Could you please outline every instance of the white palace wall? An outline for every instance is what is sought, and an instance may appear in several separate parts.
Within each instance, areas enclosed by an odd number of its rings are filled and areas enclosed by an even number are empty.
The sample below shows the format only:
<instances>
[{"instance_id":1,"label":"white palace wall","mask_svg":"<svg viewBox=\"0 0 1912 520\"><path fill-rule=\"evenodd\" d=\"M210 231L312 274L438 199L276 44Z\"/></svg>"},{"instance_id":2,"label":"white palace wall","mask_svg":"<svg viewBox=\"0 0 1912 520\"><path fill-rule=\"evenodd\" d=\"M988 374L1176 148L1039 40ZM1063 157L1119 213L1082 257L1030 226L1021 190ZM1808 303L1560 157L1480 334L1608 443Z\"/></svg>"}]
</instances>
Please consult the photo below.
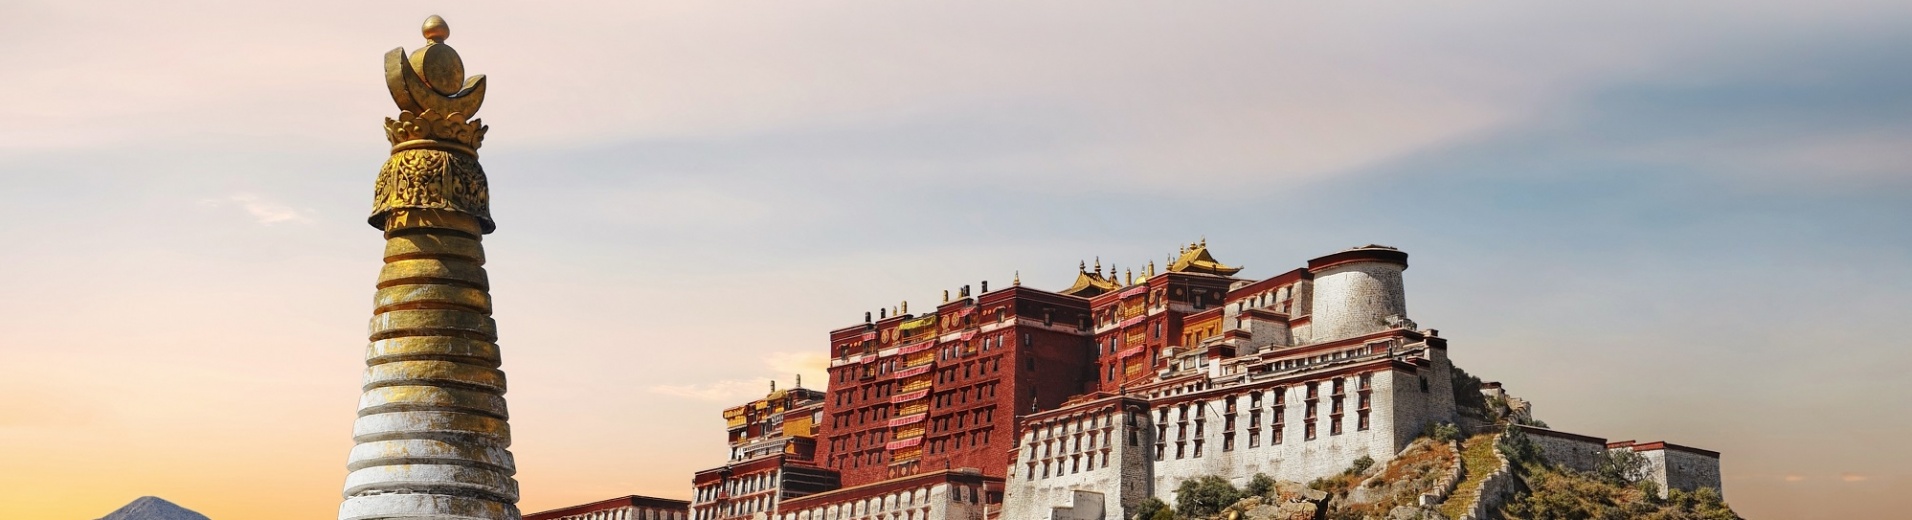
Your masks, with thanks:
<instances>
[{"instance_id":1,"label":"white palace wall","mask_svg":"<svg viewBox=\"0 0 1912 520\"><path fill-rule=\"evenodd\" d=\"M1240 487L1256 474L1300 482L1340 473L1364 455L1384 464L1434 422L1454 420L1454 407L1445 357L1441 356L1420 369L1383 368L1308 378L1303 375L1249 382L1141 401L1149 409L1125 415L1108 406L1097 413L1057 420L1038 417L1031 422L1006 483L1003 518L1065 520L1081 517L1083 490L1100 493L1104 518L1123 519L1136 504L1150 496L1174 504L1174 492L1183 480L1211 475L1224 476ZM1309 382L1316 384L1313 438L1308 435ZM1340 415L1334 414L1335 380L1342 381ZM1369 398L1365 428L1360 419L1363 390ZM1369 386L1360 386L1365 374Z\"/></svg>"}]
</instances>

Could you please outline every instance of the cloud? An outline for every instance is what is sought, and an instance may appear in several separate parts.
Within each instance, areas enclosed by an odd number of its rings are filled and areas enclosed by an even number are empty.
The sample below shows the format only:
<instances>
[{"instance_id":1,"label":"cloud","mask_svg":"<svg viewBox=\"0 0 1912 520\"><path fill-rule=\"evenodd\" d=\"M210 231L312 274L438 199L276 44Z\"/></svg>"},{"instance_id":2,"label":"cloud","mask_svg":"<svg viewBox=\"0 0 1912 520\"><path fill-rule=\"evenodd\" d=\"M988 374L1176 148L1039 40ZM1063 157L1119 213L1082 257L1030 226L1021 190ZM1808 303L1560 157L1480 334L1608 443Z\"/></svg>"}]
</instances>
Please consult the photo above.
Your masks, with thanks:
<instances>
[{"instance_id":1,"label":"cloud","mask_svg":"<svg viewBox=\"0 0 1912 520\"><path fill-rule=\"evenodd\" d=\"M1845 482L1861 482L1869 480L1869 477L1865 475L1850 473L1846 473L1841 475L1841 480Z\"/></svg>"},{"instance_id":2,"label":"cloud","mask_svg":"<svg viewBox=\"0 0 1912 520\"><path fill-rule=\"evenodd\" d=\"M898 138L966 152L963 164L928 156L970 180L978 169L1004 179L1027 179L1035 171L1129 191L1191 190L1214 183L1275 186L1287 181L1334 177L1516 124L1537 108L1608 83L1654 74L1685 75L1695 57L1711 52L1743 52L1746 41L1775 41L1770 26L1824 29L1888 18L1862 4L1752 10L1715 0L1671 10L1649 5L1584 7L1474 3L1380 10L1312 3L1222 2L1192 6L985 2L960 8L884 3L817 9L615 3L532 10L510 2L471 2L450 13L468 71L487 74L510 94L494 96L482 113L513 146L560 149L637 141L701 141L810 132L823 128L885 129L927 119L971 116L993 132L1029 138L969 145L973 137L919 129ZM313 143L364 143L363 127L395 109L378 95L378 53L395 45L417 46L410 16L362 17L386 6L360 0L347 5L254 4L205 10L207 15L170 20L168 9L44 2L27 10L46 20L19 24L0 43L0 63L19 78L0 85L0 98L36 100L0 107L0 118L23 122L0 129L0 148L103 146L133 141L168 147L178 138ZM723 207L734 201L690 190L634 216L684 220L674 209ZM841 171L843 161L782 164L788 170ZM103 41L74 41L72 26L118 34ZM251 34L257 19L273 19L276 37L262 43ZM873 181L911 175L910 168L882 168ZM840 143L818 156L851 157ZM286 99L299 99L303 110L280 110ZM1018 140L1048 145L1029 152ZM130 49L116 41L154 42ZM1054 128L1029 119L1060 119Z\"/></svg>"},{"instance_id":3,"label":"cloud","mask_svg":"<svg viewBox=\"0 0 1912 520\"><path fill-rule=\"evenodd\" d=\"M245 211L259 224L270 225L286 222L309 222L313 219L305 212L268 198L252 193L237 193L222 199L212 199L202 200L201 204L208 207L220 207L235 206Z\"/></svg>"},{"instance_id":4,"label":"cloud","mask_svg":"<svg viewBox=\"0 0 1912 520\"><path fill-rule=\"evenodd\" d=\"M1799 482L1807 480L1806 476L1800 475L1787 475L1782 478L1787 482Z\"/></svg>"},{"instance_id":5,"label":"cloud","mask_svg":"<svg viewBox=\"0 0 1912 520\"><path fill-rule=\"evenodd\" d=\"M769 355L765 358L764 362L772 371L783 374L803 374L821 378L827 372L828 362L828 356L821 352L776 352Z\"/></svg>"},{"instance_id":6,"label":"cloud","mask_svg":"<svg viewBox=\"0 0 1912 520\"><path fill-rule=\"evenodd\" d=\"M725 380L707 384L675 385L653 385L646 390L658 394L706 401L736 404L761 395L768 390L767 379L750 379L746 380Z\"/></svg>"},{"instance_id":7,"label":"cloud","mask_svg":"<svg viewBox=\"0 0 1912 520\"><path fill-rule=\"evenodd\" d=\"M811 388L818 388L827 378L828 357L822 353L806 352L770 352L762 358L763 366L771 373L770 377L723 380L705 384L665 385L654 385L647 388L650 392L663 395L730 404L737 404L763 396L770 388L772 381L776 381L779 388L788 388L792 381L789 376L800 374L811 378Z\"/></svg>"}]
</instances>

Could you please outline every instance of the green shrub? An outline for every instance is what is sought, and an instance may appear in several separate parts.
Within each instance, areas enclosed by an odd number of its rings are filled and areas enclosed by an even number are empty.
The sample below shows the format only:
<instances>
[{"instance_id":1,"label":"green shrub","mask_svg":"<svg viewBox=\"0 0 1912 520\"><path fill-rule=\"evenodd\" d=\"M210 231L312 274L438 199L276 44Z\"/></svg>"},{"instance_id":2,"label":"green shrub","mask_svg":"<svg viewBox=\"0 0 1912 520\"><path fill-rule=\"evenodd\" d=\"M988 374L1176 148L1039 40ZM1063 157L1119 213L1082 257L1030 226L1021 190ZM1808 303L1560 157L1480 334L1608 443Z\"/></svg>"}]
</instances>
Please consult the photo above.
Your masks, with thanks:
<instances>
[{"instance_id":1,"label":"green shrub","mask_svg":"<svg viewBox=\"0 0 1912 520\"><path fill-rule=\"evenodd\" d=\"M1351 474L1359 474L1363 473L1373 466L1377 462L1370 456L1365 455L1355 460L1349 472Z\"/></svg>"},{"instance_id":2,"label":"green shrub","mask_svg":"<svg viewBox=\"0 0 1912 520\"><path fill-rule=\"evenodd\" d=\"M1193 516L1207 516L1215 514L1245 497L1243 493L1222 477L1210 475L1182 481L1176 490L1176 511L1182 515Z\"/></svg>"},{"instance_id":3,"label":"green shrub","mask_svg":"<svg viewBox=\"0 0 1912 520\"><path fill-rule=\"evenodd\" d=\"M1428 430L1429 437L1436 441L1444 443L1451 442L1460 437L1460 431L1457 426L1451 423L1442 422L1433 424Z\"/></svg>"},{"instance_id":4,"label":"green shrub","mask_svg":"<svg viewBox=\"0 0 1912 520\"><path fill-rule=\"evenodd\" d=\"M1251 479L1243 490L1247 495L1269 497L1275 486L1275 480L1265 474L1257 473Z\"/></svg>"},{"instance_id":5,"label":"green shrub","mask_svg":"<svg viewBox=\"0 0 1912 520\"><path fill-rule=\"evenodd\" d=\"M1540 449L1528 436L1516 428L1509 428L1502 436L1497 449L1514 465L1545 465L1549 463Z\"/></svg>"}]
</instances>

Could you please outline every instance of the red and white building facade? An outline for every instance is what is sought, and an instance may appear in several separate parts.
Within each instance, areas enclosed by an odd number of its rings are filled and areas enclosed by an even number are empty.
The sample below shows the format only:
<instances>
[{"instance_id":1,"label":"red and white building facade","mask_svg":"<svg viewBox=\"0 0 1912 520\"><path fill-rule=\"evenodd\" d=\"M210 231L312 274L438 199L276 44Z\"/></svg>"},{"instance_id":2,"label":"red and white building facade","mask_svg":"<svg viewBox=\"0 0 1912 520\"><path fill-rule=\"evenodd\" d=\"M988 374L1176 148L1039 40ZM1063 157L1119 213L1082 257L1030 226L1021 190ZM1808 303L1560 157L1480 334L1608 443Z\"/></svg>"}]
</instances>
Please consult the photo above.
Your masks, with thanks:
<instances>
[{"instance_id":1,"label":"red and white building facade","mask_svg":"<svg viewBox=\"0 0 1912 520\"><path fill-rule=\"evenodd\" d=\"M1403 278L1408 254L1387 246L1363 246L1315 258L1300 267L1263 279L1244 279L1198 243L1183 248L1159 273L1152 262L1139 275L1083 265L1071 287L1051 292L1015 284L998 290L963 288L930 311L916 316L905 305L829 333L828 388L773 396L728 410L732 460L694 476L691 519L853 520L1118 519L1149 497L1174 503L1173 490L1184 479L1216 474L1242 482L1256 474L1303 482L1341 472L1362 456L1385 463L1434 423L1458 421L1447 341L1407 318ZM1652 444L1626 448L1648 453L1675 486L1717 479L1717 454L1673 445Z\"/></svg>"}]
</instances>

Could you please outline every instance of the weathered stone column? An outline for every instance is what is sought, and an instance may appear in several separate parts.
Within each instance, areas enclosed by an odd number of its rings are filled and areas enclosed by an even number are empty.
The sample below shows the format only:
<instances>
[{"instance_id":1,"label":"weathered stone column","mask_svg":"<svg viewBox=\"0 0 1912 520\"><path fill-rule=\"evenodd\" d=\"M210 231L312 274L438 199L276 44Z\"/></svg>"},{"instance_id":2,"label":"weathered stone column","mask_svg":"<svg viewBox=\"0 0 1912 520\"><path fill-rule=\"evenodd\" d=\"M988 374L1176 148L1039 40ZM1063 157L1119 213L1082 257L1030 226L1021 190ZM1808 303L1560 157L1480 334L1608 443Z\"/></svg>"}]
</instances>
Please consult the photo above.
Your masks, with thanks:
<instances>
[{"instance_id":1,"label":"weathered stone column","mask_svg":"<svg viewBox=\"0 0 1912 520\"><path fill-rule=\"evenodd\" d=\"M393 151L377 177L375 206L369 222L385 234L384 266L378 278L362 393L339 520L409 519L516 520L520 517L504 395L505 391L480 239L495 228L488 211L486 179L475 155L486 129L479 120L467 120L482 105L485 83L482 75L465 80L459 55L444 43L450 28L436 15L425 21L426 45L407 57L402 47L386 54L387 85L401 112L384 124Z\"/></svg>"}]
</instances>

